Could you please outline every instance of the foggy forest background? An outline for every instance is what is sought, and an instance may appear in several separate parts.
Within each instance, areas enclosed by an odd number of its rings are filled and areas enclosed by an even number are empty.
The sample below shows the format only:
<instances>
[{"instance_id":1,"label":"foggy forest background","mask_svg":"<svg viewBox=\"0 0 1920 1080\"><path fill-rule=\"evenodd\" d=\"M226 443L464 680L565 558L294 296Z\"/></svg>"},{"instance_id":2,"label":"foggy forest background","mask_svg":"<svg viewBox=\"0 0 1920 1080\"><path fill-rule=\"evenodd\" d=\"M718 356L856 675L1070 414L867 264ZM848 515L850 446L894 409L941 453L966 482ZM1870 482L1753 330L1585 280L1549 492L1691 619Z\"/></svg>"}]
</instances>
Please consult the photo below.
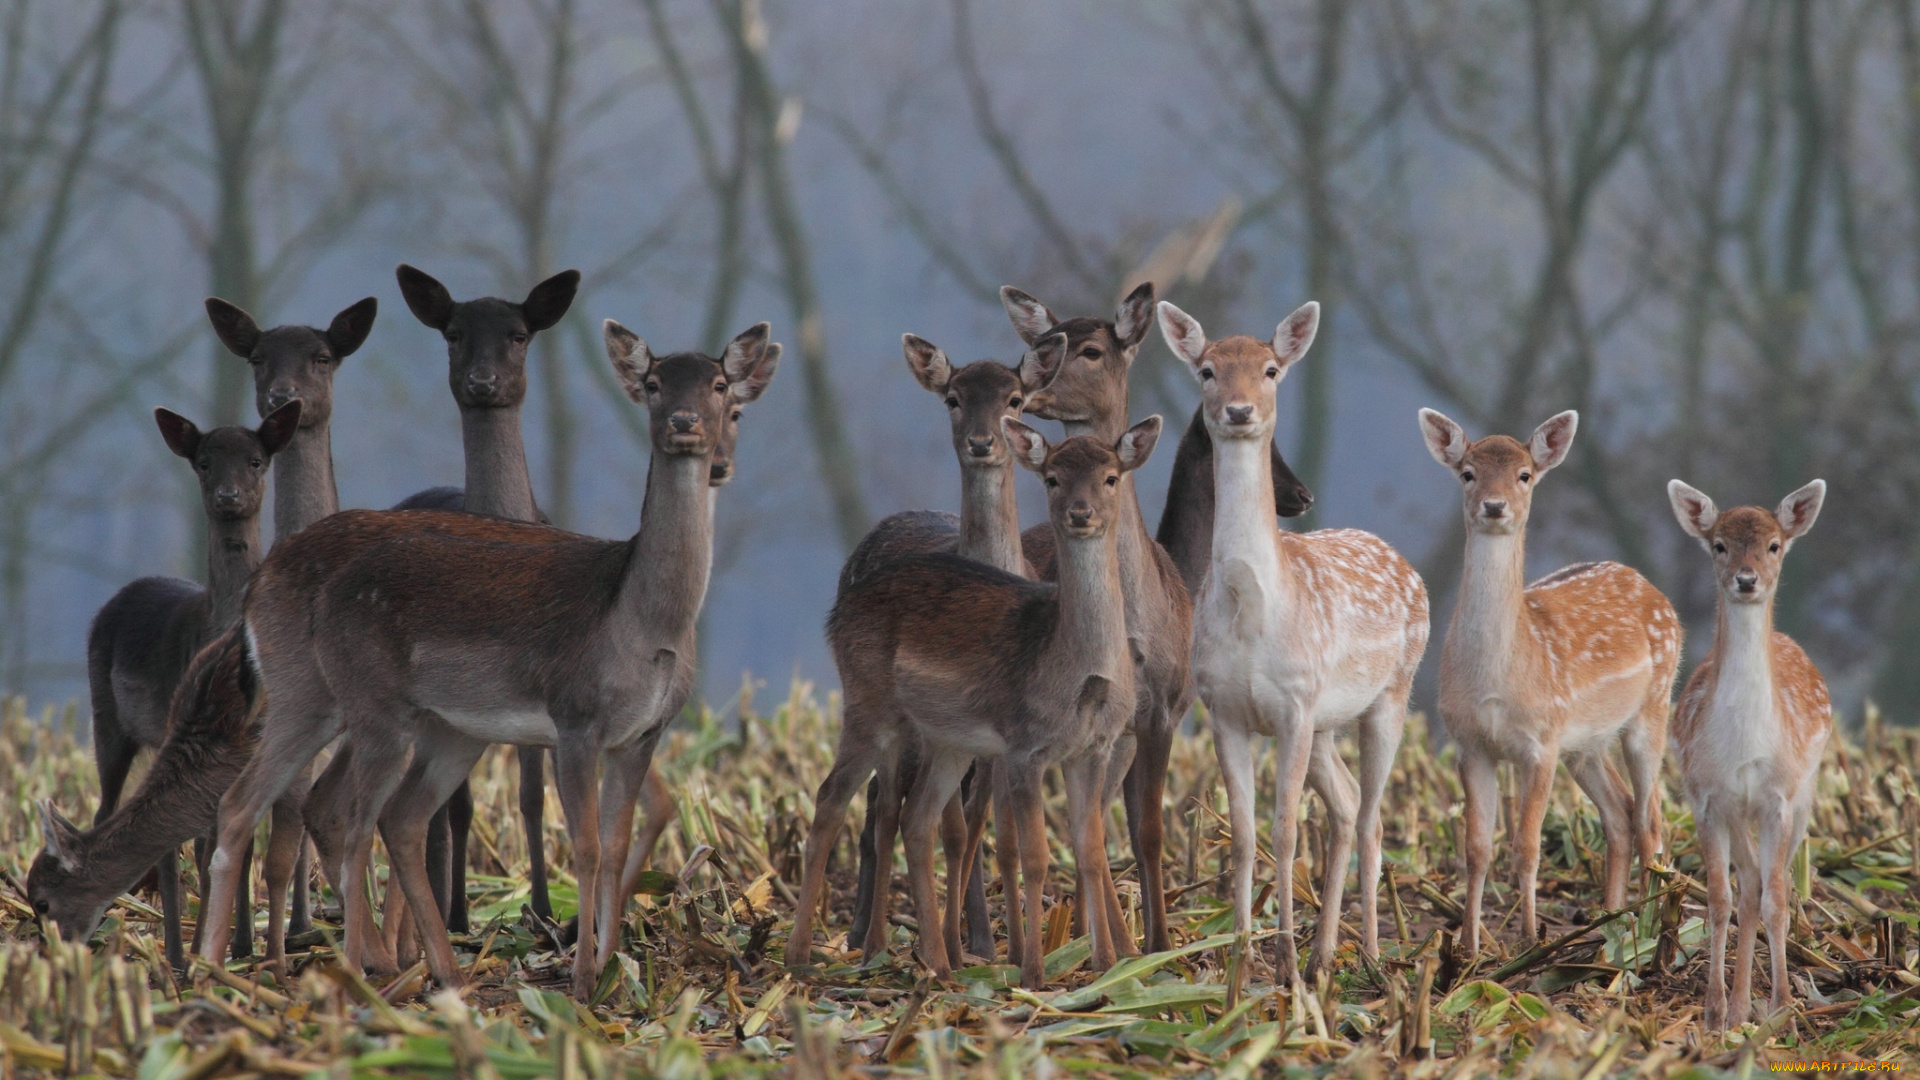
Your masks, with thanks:
<instances>
[{"instance_id":1,"label":"foggy forest background","mask_svg":"<svg viewBox=\"0 0 1920 1080\"><path fill-rule=\"evenodd\" d=\"M722 702L748 672L782 686L792 673L834 684L820 630L841 558L874 520L900 509L958 504L944 409L907 375L898 335L921 333L961 361L1020 353L995 289L1016 283L1064 315L1108 312L1130 285L1150 279L1218 336L1271 328L1306 298L1326 305L1319 343L1282 388L1281 448L1320 499L1306 525L1373 529L1416 561L1435 596L1435 650L1457 586L1461 544L1457 484L1425 455L1413 413L1431 404L1482 433L1523 434L1564 407L1584 414L1573 455L1539 497L1529 551L1534 570L1605 557L1637 566L1676 601L1697 659L1712 639L1708 560L1671 520L1663 484L1681 476L1725 505L1776 500L1815 475L1832 485L1825 515L1789 560L1776 617L1820 662L1848 714L1871 697L1898 720L1920 715L1920 3L1915 0L1301 0L593 0L248 0L0 0L0 687L52 703L84 696L84 635L93 611L135 575L202 576L202 513L190 469L166 451L149 413L162 404L207 425L255 421L248 368L216 343L200 301L218 294L270 324L317 324L366 294L382 303L371 341L339 369L332 431L343 507L377 507L463 476L457 413L446 389L444 345L405 310L391 272L404 259L470 296L520 297L541 277L577 266L585 284L565 323L535 339L527 438L539 503L561 527L612 537L635 529L646 463L645 418L615 388L597 322L615 316L660 348L708 350L761 318L789 348L779 380L745 416L738 479L724 491L703 640L705 692ZM1134 367L1134 411L1184 423L1198 395L1154 334ZM1140 484L1151 526L1163 497L1170 444ZM1022 480L1027 520L1040 520L1038 489Z\"/></svg>"}]
</instances>

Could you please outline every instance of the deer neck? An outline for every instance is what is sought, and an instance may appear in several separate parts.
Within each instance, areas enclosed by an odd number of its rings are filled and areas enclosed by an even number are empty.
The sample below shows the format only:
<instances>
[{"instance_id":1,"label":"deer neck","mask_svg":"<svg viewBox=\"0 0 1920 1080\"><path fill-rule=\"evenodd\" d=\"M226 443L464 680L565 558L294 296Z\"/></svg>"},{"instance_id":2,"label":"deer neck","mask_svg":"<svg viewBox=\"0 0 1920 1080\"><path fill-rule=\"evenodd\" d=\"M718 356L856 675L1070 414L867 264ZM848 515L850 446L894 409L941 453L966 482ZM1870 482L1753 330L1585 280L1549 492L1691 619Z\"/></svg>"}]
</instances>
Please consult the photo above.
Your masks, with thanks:
<instances>
[{"instance_id":1,"label":"deer neck","mask_svg":"<svg viewBox=\"0 0 1920 1080\"><path fill-rule=\"evenodd\" d=\"M330 423L323 423L297 429L290 442L273 456L275 535L276 543L337 512L339 504L330 447Z\"/></svg>"},{"instance_id":2,"label":"deer neck","mask_svg":"<svg viewBox=\"0 0 1920 1080\"><path fill-rule=\"evenodd\" d=\"M1125 632L1125 603L1114 528L1100 538L1072 538L1056 527L1059 611L1056 631L1047 648L1053 662L1042 665L1057 670L1086 671L1117 683L1123 673L1131 677L1131 655Z\"/></svg>"},{"instance_id":3,"label":"deer neck","mask_svg":"<svg viewBox=\"0 0 1920 1080\"><path fill-rule=\"evenodd\" d=\"M1115 524L1111 532L1116 540L1120 574L1125 582L1135 583L1135 587L1126 590L1129 631L1137 633L1142 619L1143 583L1157 580L1159 569L1153 556L1154 539L1148 531L1139 505L1133 472L1127 472L1121 478ZM1127 429L1127 413L1124 403L1117 413L1098 415L1089 420L1063 421L1066 437L1092 436L1109 445L1115 444Z\"/></svg>"},{"instance_id":4,"label":"deer neck","mask_svg":"<svg viewBox=\"0 0 1920 1080\"><path fill-rule=\"evenodd\" d=\"M621 586L620 606L635 617L639 631L655 641L679 641L691 632L703 601L711 568L714 500L709 483L710 466L707 456L665 454L655 450L650 463L640 529L632 541L632 550Z\"/></svg>"},{"instance_id":5,"label":"deer neck","mask_svg":"<svg viewBox=\"0 0 1920 1080\"><path fill-rule=\"evenodd\" d=\"M259 522L257 515L240 520L214 519L209 521L207 582L213 617L212 629L223 629L239 620L246 584L262 559Z\"/></svg>"},{"instance_id":6,"label":"deer neck","mask_svg":"<svg viewBox=\"0 0 1920 1080\"><path fill-rule=\"evenodd\" d=\"M1202 412L1197 411L1177 450L1156 540L1175 562L1191 595L1197 598L1207 569L1215 514L1215 496L1211 442L1204 428Z\"/></svg>"},{"instance_id":7,"label":"deer neck","mask_svg":"<svg viewBox=\"0 0 1920 1080\"><path fill-rule=\"evenodd\" d=\"M1524 578L1525 560L1524 532L1487 534L1468 529L1458 602L1449 629L1446 645L1468 663L1470 670L1502 684L1522 653L1537 648L1537 638L1522 631L1527 615Z\"/></svg>"},{"instance_id":8,"label":"deer neck","mask_svg":"<svg viewBox=\"0 0 1920 1080\"><path fill-rule=\"evenodd\" d=\"M462 408L461 413L465 466L465 511L517 521L535 521L536 513L522 436L520 407L501 408Z\"/></svg>"},{"instance_id":9,"label":"deer neck","mask_svg":"<svg viewBox=\"0 0 1920 1080\"><path fill-rule=\"evenodd\" d=\"M1214 575L1235 595L1236 604L1261 603L1268 613L1284 622L1292 604L1292 575L1274 523L1276 515L1267 438L1215 440L1213 452L1216 514L1212 530L1210 566Z\"/></svg>"},{"instance_id":10,"label":"deer neck","mask_svg":"<svg viewBox=\"0 0 1920 1080\"><path fill-rule=\"evenodd\" d=\"M1017 491L1012 481L1012 464L997 466L962 466L963 483L958 554L963 557L988 564L1011 573L1026 576L1025 561L1020 541Z\"/></svg>"},{"instance_id":11,"label":"deer neck","mask_svg":"<svg viewBox=\"0 0 1920 1080\"><path fill-rule=\"evenodd\" d=\"M1729 604L1723 596L1718 605L1715 650L1718 654L1713 713L1726 716L1741 731L1728 733L1735 738L1768 732L1778 726L1777 710L1773 708L1775 684L1772 660L1772 601L1761 604Z\"/></svg>"}]
</instances>

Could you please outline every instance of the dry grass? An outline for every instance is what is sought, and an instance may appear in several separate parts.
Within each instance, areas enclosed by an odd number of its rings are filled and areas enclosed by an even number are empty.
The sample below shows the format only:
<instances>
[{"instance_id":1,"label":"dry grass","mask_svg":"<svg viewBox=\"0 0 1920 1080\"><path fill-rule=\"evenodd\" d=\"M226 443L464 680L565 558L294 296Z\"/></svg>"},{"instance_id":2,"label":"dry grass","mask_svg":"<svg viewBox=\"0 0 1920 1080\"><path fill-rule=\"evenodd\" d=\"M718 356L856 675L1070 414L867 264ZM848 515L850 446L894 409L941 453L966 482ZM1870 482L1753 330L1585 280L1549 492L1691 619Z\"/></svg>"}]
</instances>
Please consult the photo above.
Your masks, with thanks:
<instances>
[{"instance_id":1,"label":"dry grass","mask_svg":"<svg viewBox=\"0 0 1920 1080\"><path fill-rule=\"evenodd\" d=\"M419 967L378 988L334 965L326 939L301 950L287 984L242 965L178 989L158 963L156 913L134 898L117 905L92 949L44 945L16 885L39 842L32 803L49 796L76 818L95 801L92 761L73 738L73 710L29 720L18 701L6 708L0 758L6 804L0 826L0 986L0 1066L172 1079L240 1075L564 1077L908 1074L933 1076L1359 1075L1706 1076L1767 1068L1766 1062L1876 1059L1910 1063L1920 1045L1914 854L1920 838L1920 734L1871 721L1830 748L1800 881L1810 889L1795 925L1796 1012L1710 1041L1697 1026L1704 975L1701 897L1689 814L1672 798L1665 804L1674 870L1653 879L1654 899L1586 934L1597 900L1598 820L1564 777L1547 820L1541 912L1557 950L1532 960L1510 942L1511 889L1491 888L1492 951L1466 970L1444 950L1461 892L1454 846L1460 814L1450 751L1434 752L1416 718L1393 776L1386 827L1392 895L1383 906L1383 961L1367 966L1349 950L1333 979L1299 993L1273 993L1253 958L1255 993L1226 1010L1223 973L1234 949L1217 876L1225 868L1224 798L1203 732L1181 741L1167 800L1175 952L1128 963L1099 979L1083 971L1085 942L1066 941L1066 918L1050 920L1052 991L1034 995L1007 986L1011 968L969 968L954 986L928 986L912 966L909 931L897 928L890 963L866 970L829 947L823 967L795 978L779 965L804 824L833 747L831 714L804 683L764 714L746 693L721 715L704 714L677 731L659 760L682 806L648 883L655 893L632 906L627 941L589 1010L564 997L568 961L524 915L511 755L494 751L476 774L475 934L458 942L476 979L466 997L422 995ZM830 947L843 946L851 879L851 829L837 854ZM1310 809L1304 861L1312 869L1318 812ZM557 825L548 842L562 868L569 854ZM1123 893L1133 887L1123 851L1114 851ZM561 877L556 904L572 907L571 879ZM1299 910L1309 923L1318 913L1303 886ZM1062 851L1055 880L1069 882Z\"/></svg>"}]
</instances>

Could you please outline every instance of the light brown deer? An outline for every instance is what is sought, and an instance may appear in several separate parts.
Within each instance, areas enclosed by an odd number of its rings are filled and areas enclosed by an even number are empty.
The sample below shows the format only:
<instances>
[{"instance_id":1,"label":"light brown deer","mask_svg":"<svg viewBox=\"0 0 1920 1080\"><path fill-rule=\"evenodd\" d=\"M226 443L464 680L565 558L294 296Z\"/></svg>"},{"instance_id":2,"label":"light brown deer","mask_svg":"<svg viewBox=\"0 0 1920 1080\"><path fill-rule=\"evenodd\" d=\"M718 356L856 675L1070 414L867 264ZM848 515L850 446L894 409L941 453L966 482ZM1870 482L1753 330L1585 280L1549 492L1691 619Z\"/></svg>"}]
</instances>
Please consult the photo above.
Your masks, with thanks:
<instances>
[{"instance_id":1,"label":"light brown deer","mask_svg":"<svg viewBox=\"0 0 1920 1080\"><path fill-rule=\"evenodd\" d=\"M1304 788L1309 782L1327 805L1330 818L1318 926L1308 974L1330 965L1337 946L1346 869L1358 838L1362 951L1377 957L1377 897L1381 860L1380 804L1404 727L1408 696L1429 636L1427 593L1417 573L1390 545L1365 532L1343 528L1298 535L1276 529L1269 450L1276 422L1276 390L1288 370L1306 354L1318 329L1319 305L1310 301L1280 323L1269 342L1241 335L1209 342L1197 320L1164 301L1157 311L1165 340L1202 384L1202 413L1213 445L1216 506L1210 564L1196 607L1193 649L1195 681L1213 722L1214 744L1228 794L1234 859L1235 930L1250 933L1254 858L1254 735L1276 738L1273 840L1280 932L1276 944L1275 981L1287 985L1298 971L1293 924L1293 867ZM1347 730L1358 736L1360 777L1357 784L1335 742Z\"/></svg>"},{"instance_id":2,"label":"light brown deer","mask_svg":"<svg viewBox=\"0 0 1920 1080\"><path fill-rule=\"evenodd\" d=\"M452 987L462 982L424 867L424 822L464 777L488 742L554 746L557 781L581 871L584 910L574 962L574 992L584 999L617 942L621 873L631 840L633 807L660 732L691 691L694 629L711 565L710 468L732 381L753 378L765 358L768 328L764 322L735 338L720 361L687 352L656 358L636 335L609 321L607 350L630 396L648 407L653 448L640 531L626 543L571 536L540 526L434 511L346 512L308 530L268 557L249 592L245 622L269 701L260 748L223 801L209 917L221 917L233 901L233 857L265 807L343 727L349 732L352 791L345 831L346 961L358 964L364 954L365 878L376 814L435 978ZM403 768L410 740L414 764Z\"/></svg>"},{"instance_id":3,"label":"light brown deer","mask_svg":"<svg viewBox=\"0 0 1920 1080\"><path fill-rule=\"evenodd\" d=\"M1512 844L1524 938L1537 938L1536 885L1542 828L1556 766L1564 755L1572 776L1597 807L1608 848L1603 901L1609 909L1624 906L1634 847L1646 867L1661 853L1657 785L1683 628L1665 596L1634 569L1612 562L1574 564L1525 585L1525 533L1533 497L1543 477L1567 458L1577 427L1578 413L1565 411L1541 424L1525 444L1501 434L1470 442L1458 424L1431 409L1419 411L1423 439L1434 458L1456 475L1462 486L1467 539L1459 598L1443 648L1439 708L1447 727L1460 746L1459 766L1465 797L1467 893L1464 947L1470 957L1479 952L1483 890L1492 856L1492 836L1498 801L1497 764L1514 764L1519 794ZM1627 763L1630 796L1610 752L1617 743Z\"/></svg>"},{"instance_id":4,"label":"light brown deer","mask_svg":"<svg viewBox=\"0 0 1920 1080\"><path fill-rule=\"evenodd\" d=\"M1705 1021L1714 1030L1746 1022L1751 1006L1753 955L1759 926L1766 926L1771 958L1770 1012L1782 1010L1791 1000L1786 961L1792 898L1789 871L1794 850L1805 838L1818 767L1833 726L1831 702L1822 675L1795 641L1772 628L1773 601L1785 554L1814 525L1825 496L1825 482L1816 479L1786 497L1773 512L1751 505L1720 513L1708 497L1677 479L1669 481L1669 500L1684 531L1700 540L1711 556L1718 596L1716 634L1712 651L1694 670L1682 692L1673 730L1683 786L1694 813L1708 887L1709 959ZM1731 1003L1725 987L1726 940L1732 909L1729 861L1739 876L1739 935Z\"/></svg>"},{"instance_id":5,"label":"light brown deer","mask_svg":"<svg viewBox=\"0 0 1920 1080\"><path fill-rule=\"evenodd\" d=\"M847 558L837 591L844 595L872 572L903 555L950 552L1029 579L1036 576L1022 551L1013 457L999 422L1004 417L1019 418L1028 397L1050 383L1064 354L1065 338L1047 338L1048 347L1029 350L1015 368L986 359L956 369L943 351L923 338L903 334L903 351L908 367L923 388L942 398L948 410L952 444L960 466L962 496L959 515L912 510L892 515L877 524ZM920 769L921 757L916 741L904 739L896 756L882 760L869 793L868 825L863 831L862 894L856 898L853 933L868 961L884 953L891 895L889 868L902 805ZM978 866L968 862L965 924L973 951L992 955L992 939ZM1000 844L1003 890L1017 890L1016 853L1010 844ZM948 832L963 827L957 799L942 821ZM957 936L948 942L949 954L959 957L964 943ZM1007 892L1010 911L1018 911L1017 892ZM1019 919L1008 919L1009 930L1018 942ZM990 777L983 771L975 779L984 789ZM917 914L929 926L931 914Z\"/></svg>"},{"instance_id":6,"label":"light brown deer","mask_svg":"<svg viewBox=\"0 0 1920 1080\"><path fill-rule=\"evenodd\" d=\"M904 557L879 569L839 597L827 625L844 691L844 719L834 767L821 785L807 842L800 905L786 951L789 967L810 962L812 915L824 892L826 859L853 791L906 737L918 738L923 760L905 812L904 833L912 895L921 919L920 956L939 979L951 974L948 943L956 935L967 854L948 843L949 891L944 930L936 925L932 843L935 826L967 767L975 758L995 758L995 780L1008 794L1020 856L1026 921L1019 964L1027 986L1042 985L1041 898L1049 862L1040 784L1044 770L1057 762L1067 783L1070 835L1081 897L1097 898L1112 887L1106 868L1102 806L1107 758L1134 710L1134 663L1126 640L1118 545L1122 477L1146 461L1161 428L1154 416L1110 443L1089 437L1070 438L1055 449L1031 428L1005 417L1002 429L1018 461L1043 476L1057 549L1058 585L1031 581L946 553ZM1115 956L1104 903L1087 904L1094 967L1109 966Z\"/></svg>"}]
</instances>

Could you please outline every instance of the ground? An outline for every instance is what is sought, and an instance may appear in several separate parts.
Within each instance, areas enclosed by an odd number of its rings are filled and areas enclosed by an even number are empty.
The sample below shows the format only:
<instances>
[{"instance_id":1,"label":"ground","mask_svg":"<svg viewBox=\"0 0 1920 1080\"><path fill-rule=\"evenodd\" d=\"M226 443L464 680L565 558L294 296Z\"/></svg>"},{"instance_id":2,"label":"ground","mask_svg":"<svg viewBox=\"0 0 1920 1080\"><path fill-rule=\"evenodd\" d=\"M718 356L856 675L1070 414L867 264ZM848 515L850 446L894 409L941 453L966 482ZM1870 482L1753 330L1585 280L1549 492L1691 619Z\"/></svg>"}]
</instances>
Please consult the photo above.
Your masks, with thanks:
<instances>
[{"instance_id":1,"label":"ground","mask_svg":"<svg viewBox=\"0 0 1920 1080\"><path fill-rule=\"evenodd\" d=\"M19 887L40 841L34 803L45 798L82 820L97 800L93 763L74 735L76 712L6 707L0 766L0 1073L97 1073L155 1080L247 1075L564 1077L645 1076L1204 1076L1717 1076L1794 1062L1880 1061L1920 1066L1914 853L1920 838L1920 733L1868 717L1830 745L1800 879L1803 897L1791 953L1796 1005L1790 1015L1712 1038L1699 1027L1705 973L1702 900L1690 819L1669 775L1665 814L1670 867L1635 881L1634 907L1597 927L1599 820L1563 773L1547 820L1540 896L1545 952L1517 943L1504 855L1496 861L1488 952L1470 965L1449 950L1463 888L1454 843L1461 810L1450 750L1436 750L1420 717L1411 722L1389 794L1380 963L1366 963L1352 947L1357 902L1348 888L1346 948L1332 977L1296 993L1275 993L1257 947L1250 994L1229 1010L1223 983L1236 951L1224 899L1225 805L1203 716L1176 751L1166 808L1174 951L1128 962L1100 977L1084 970L1085 940L1069 940L1068 859L1057 843L1048 932L1050 989L1034 994L1007 985L1012 969L984 964L932 985L912 961L911 906L898 884L892 955L866 969L844 947L857 805L837 851L820 967L790 974L780 963L813 791L830 764L837 704L796 683L783 704L762 713L748 691L719 712L687 717L657 760L680 804L641 899L630 907L626 940L590 1008L566 998L568 959L524 911L513 757L495 750L475 774L474 933L456 941L474 982L464 996L435 992L418 966L393 979L363 979L333 963L327 919L338 915L332 894L319 893L322 930L295 952L292 978L279 981L242 960L177 984L162 968L152 896L125 898L89 947L44 944ZM1295 911L1312 926L1321 812L1310 805ZM570 859L556 802L548 812L548 858L564 869ZM1113 868L1136 921L1138 896L1127 851L1116 842ZM555 906L572 909L572 881L561 873ZM1117 807L1109 836L1125 837Z\"/></svg>"}]
</instances>

